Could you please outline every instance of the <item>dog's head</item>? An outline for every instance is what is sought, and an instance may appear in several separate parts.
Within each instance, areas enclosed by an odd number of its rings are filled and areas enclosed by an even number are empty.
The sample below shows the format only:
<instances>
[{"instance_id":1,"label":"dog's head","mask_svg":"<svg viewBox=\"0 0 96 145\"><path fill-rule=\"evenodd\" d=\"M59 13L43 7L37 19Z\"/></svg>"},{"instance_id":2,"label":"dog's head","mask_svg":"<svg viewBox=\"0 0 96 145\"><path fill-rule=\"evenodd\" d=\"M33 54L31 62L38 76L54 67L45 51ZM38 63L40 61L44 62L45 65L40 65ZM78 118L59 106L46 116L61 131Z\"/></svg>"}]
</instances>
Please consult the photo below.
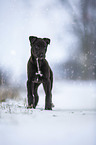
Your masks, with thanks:
<instances>
[{"instance_id":1,"label":"dog's head","mask_svg":"<svg viewBox=\"0 0 96 145\"><path fill-rule=\"evenodd\" d=\"M44 59L45 57L45 56L47 49L48 44L50 44L50 39L48 38L38 38L34 36L29 36L29 39L31 47L31 55L34 55L34 57L40 59Z\"/></svg>"}]
</instances>

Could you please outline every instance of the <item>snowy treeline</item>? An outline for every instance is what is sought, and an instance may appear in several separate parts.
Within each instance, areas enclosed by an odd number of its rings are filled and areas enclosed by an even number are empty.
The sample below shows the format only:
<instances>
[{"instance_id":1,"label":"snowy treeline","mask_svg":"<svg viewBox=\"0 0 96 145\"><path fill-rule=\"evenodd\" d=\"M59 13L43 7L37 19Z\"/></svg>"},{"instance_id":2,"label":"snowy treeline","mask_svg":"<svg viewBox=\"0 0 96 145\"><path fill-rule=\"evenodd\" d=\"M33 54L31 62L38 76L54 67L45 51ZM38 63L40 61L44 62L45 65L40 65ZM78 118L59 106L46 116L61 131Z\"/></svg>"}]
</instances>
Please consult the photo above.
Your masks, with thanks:
<instances>
[{"instance_id":1,"label":"snowy treeline","mask_svg":"<svg viewBox=\"0 0 96 145\"><path fill-rule=\"evenodd\" d=\"M85 1L79 0L76 5L72 4L74 3L70 1L68 5L69 5L70 9L70 13L73 12L72 14L73 20L73 26L72 31L77 38L78 38L78 42L76 46L77 48L73 55L71 52L70 55L69 60L65 63L63 63L61 67L65 73L67 77L67 78L74 79L92 79L96 79L96 43L96 1L94 0L83 0Z\"/></svg>"}]
</instances>

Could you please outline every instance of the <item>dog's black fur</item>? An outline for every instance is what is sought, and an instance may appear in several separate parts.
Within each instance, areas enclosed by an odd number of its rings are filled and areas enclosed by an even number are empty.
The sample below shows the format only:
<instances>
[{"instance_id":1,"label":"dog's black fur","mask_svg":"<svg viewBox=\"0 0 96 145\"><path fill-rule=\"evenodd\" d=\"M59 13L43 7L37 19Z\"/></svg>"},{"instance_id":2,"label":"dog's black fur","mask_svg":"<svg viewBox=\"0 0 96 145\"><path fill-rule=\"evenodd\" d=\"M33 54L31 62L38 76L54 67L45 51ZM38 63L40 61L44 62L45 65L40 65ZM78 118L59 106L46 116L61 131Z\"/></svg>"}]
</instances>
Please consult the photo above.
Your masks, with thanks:
<instances>
[{"instance_id":1,"label":"dog's black fur","mask_svg":"<svg viewBox=\"0 0 96 145\"><path fill-rule=\"evenodd\" d=\"M46 59L45 60L45 56L47 49L48 44L50 44L50 39L48 38L39 38L32 36L30 36L29 39L31 47L31 57L29 59L27 66L27 76L28 74L27 89L28 104L28 108L36 108L39 98L37 91L38 87L42 82L43 84L44 90L46 95L45 102L45 109L48 110L52 110L52 93L53 77L53 73Z\"/></svg>"}]
</instances>

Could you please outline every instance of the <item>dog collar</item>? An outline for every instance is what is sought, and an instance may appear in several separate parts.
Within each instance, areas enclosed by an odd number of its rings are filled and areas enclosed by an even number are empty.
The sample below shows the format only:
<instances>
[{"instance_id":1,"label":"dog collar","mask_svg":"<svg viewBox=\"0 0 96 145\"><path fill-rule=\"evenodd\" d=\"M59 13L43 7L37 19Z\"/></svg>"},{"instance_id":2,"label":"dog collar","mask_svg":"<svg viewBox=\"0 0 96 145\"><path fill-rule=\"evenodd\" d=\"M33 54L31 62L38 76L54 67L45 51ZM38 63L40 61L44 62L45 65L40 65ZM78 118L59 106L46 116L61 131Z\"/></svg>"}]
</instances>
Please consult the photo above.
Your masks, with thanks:
<instances>
[{"instance_id":1,"label":"dog collar","mask_svg":"<svg viewBox=\"0 0 96 145\"><path fill-rule=\"evenodd\" d=\"M44 75L42 74L41 73L39 65L38 58L36 58L37 66L38 71L34 74L39 75L42 77Z\"/></svg>"}]
</instances>

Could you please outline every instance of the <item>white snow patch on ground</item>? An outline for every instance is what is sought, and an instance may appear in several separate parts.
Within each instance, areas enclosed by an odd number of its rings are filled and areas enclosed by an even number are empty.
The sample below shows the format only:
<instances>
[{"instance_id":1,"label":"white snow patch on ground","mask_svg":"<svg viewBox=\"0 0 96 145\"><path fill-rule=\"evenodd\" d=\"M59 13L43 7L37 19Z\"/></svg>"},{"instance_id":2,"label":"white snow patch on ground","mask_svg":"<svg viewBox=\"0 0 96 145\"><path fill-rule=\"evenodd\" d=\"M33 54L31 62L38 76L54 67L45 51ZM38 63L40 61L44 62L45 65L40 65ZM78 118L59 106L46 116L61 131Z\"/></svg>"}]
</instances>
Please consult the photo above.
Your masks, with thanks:
<instances>
[{"instance_id":1,"label":"white snow patch on ground","mask_svg":"<svg viewBox=\"0 0 96 145\"><path fill-rule=\"evenodd\" d=\"M29 109L31 110L26 109L25 100L26 94L24 93L21 94L22 98L19 101L15 100L7 100L7 102L4 102L0 104L0 145L24 145L28 144L33 145L83 145L96 145L96 108L95 104L96 100L96 88L95 82L91 83L92 82L78 83L73 82L69 83L61 81L62 82L55 82L54 84L53 97L53 101L55 105L55 107L52 111L48 111L44 110L44 99L45 101L44 95L41 89L43 88L39 89L40 100L37 109Z\"/></svg>"}]
</instances>

